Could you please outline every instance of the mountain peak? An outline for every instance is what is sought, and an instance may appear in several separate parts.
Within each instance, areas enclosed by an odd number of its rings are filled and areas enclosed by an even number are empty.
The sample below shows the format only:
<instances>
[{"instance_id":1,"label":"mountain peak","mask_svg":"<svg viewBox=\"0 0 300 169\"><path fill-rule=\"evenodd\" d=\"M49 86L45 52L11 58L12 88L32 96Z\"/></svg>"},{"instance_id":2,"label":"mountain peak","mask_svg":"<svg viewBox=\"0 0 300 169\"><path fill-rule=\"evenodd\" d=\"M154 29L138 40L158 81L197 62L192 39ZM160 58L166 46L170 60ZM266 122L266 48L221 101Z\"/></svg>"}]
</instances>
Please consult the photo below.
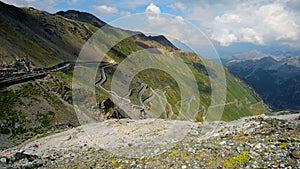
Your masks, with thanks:
<instances>
[{"instance_id":1,"label":"mountain peak","mask_svg":"<svg viewBox=\"0 0 300 169\"><path fill-rule=\"evenodd\" d=\"M75 10L70 10L66 11L60 11L56 13L55 14L55 15L59 15L66 18L83 22L90 23L90 24L99 28L100 28L107 24L106 23L95 16L91 14L86 12L82 12Z\"/></svg>"},{"instance_id":2,"label":"mountain peak","mask_svg":"<svg viewBox=\"0 0 300 169\"><path fill-rule=\"evenodd\" d=\"M265 54L261 52L256 50L254 50L240 54L237 54L233 56L240 60L247 60L260 59L264 57L266 57L266 55Z\"/></svg>"},{"instance_id":3,"label":"mountain peak","mask_svg":"<svg viewBox=\"0 0 300 169\"><path fill-rule=\"evenodd\" d=\"M159 43L160 44L164 46L169 47L173 49L177 49L175 50L179 49L173 45L165 36L161 35L155 36L151 36L151 34L148 38Z\"/></svg>"}]
</instances>

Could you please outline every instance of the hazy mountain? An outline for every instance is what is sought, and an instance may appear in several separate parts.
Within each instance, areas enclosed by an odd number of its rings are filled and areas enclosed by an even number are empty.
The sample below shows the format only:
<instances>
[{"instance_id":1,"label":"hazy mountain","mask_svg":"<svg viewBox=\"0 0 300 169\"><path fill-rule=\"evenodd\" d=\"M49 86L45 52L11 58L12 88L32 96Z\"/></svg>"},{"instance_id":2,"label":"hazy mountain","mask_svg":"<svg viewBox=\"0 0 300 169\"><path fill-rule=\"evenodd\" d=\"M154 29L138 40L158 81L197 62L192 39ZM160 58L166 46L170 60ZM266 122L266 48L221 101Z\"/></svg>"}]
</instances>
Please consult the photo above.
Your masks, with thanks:
<instances>
[{"instance_id":1,"label":"hazy mountain","mask_svg":"<svg viewBox=\"0 0 300 169\"><path fill-rule=\"evenodd\" d=\"M221 59L223 63L227 63L231 61L238 61L236 62L247 60L251 60L260 59L267 56L267 55L260 52L256 50L254 50L246 53L238 54L230 56L223 56Z\"/></svg>"},{"instance_id":2,"label":"hazy mountain","mask_svg":"<svg viewBox=\"0 0 300 169\"><path fill-rule=\"evenodd\" d=\"M234 72L253 86L256 90L271 107L276 110L299 110L300 108L300 65L299 67L300 56L290 55L285 56L281 54L276 56L256 51L252 51L250 52L223 58L223 61L230 71Z\"/></svg>"}]
</instances>

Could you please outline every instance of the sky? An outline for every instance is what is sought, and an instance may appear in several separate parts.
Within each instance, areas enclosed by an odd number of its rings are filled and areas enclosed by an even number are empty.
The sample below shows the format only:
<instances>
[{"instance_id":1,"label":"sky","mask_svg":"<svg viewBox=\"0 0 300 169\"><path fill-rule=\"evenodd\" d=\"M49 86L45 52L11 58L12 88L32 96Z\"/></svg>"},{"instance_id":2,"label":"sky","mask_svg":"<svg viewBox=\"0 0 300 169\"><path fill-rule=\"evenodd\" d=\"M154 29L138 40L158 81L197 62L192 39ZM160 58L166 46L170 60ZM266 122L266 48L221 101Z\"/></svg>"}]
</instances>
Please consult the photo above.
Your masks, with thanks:
<instances>
[{"instance_id":1,"label":"sky","mask_svg":"<svg viewBox=\"0 0 300 169\"><path fill-rule=\"evenodd\" d=\"M92 13L102 20L115 26L130 29L134 29L145 32L150 32L167 35L167 37L177 39L191 47L195 50L209 46L211 42L221 55L239 53L251 50L265 48L276 48L280 47L289 50L300 51L300 0L218 0L214 1L204 0L129 0L33 0L2 0L3 2L18 6L32 7L52 13L63 10L64 11L71 9Z\"/></svg>"}]
</instances>

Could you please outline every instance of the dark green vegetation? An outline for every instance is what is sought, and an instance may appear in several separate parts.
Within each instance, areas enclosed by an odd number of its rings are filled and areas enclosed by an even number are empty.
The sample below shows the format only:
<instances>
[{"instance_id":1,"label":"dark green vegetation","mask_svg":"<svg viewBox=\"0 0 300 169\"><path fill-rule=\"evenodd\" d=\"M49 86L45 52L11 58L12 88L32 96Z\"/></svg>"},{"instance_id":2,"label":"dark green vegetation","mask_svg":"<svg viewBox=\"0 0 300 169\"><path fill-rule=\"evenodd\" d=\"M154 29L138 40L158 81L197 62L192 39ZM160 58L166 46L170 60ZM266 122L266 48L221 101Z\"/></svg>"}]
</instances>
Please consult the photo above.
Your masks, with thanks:
<instances>
[{"instance_id":1,"label":"dark green vegetation","mask_svg":"<svg viewBox=\"0 0 300 169\"><path fill-rule=\"evenodd\" d=\"M8 147L22 142L38 134L44 134L48 131L53 132L56 130L78 125L77 118L73 109L70 105L71 101L71 89L68 83L69 83L70 79L68 79L67 75L62 73L53 73L41 80L36 81L14 86L8 89L2 90L0 92L0 111L1 133L4 140L7 139L12 140L8 142L3 142L0 148Z\"/></svg>"},{"instance_id":2,"label":"dark green vegetation","mask_svg":"<svg viewBox=\"0 0 300 169\"><path fill-rule=\"evenodd\" d=\"M18 8L4 4L0 1L0 65L2 68L15 63L16 59L21 58L28 57L33 67L48 67L63 61L75 61L83 45L91 36L96 31L103 26L103 22L90 14L73 11L51 14L30 8ZM3 136L3 147L11 146L19 143L38 134L51 130L55 130L61 126L75 126L79 125L72 103L72 71L65 73L58 72L49 74L46 78L31 82L14 85L2 90L0 95L1 103L0 111L1 133L1 139ZM113 61L119 63L128 56L140 50L148 48L155 48L158 50L152 52L160 54L172 53L176 57L180 57L191 70L196 79L200 94L200 105L204 106L204 110L198 114L197 118L198 122L203 120L203 115L211 103L210 97L211 93L211 89L209 77L206 69L203 65L202 60L197 55L181 51L177 49L165 38L161 36L157 37L147 37L141 33L125 39L111 49L105 59L107 61ZM260 114L266 111L265 106L260 98L249 86L225 70L227 79L227 99L225 105L225 110L221 120L229 121L240 118L241 117ZM162 89L168 86L169 88L166 93L167 100L171 104L175 114L178 114L178 110L175 105L181 99L179 93L178 85L174 79L168 74L156 69L150 69L139 73L133 80L131 86L136 88L130 98L134 104L139 104L136 96L139 89L139 84L146 83L153 89ZM111 27L110 31L100 31L99 34L104 38L112 41L133 32ZM106 69L108 80L103 86L109 90L112 76L117 66L115 66ZM97 102L100 103L109 97L97 89ZM91 109L87 111L93 111L97 112L98 108L91 104ZM143 99L150 94L150 90L146 89ZM109 108L105 108L106 113L111 113L115 111ZM96 78L100 80L100 73L98 73ZM158 105L151 105L152 108ZM110 115L105 117L114 117Z\"/></svg>"}]
</instances>

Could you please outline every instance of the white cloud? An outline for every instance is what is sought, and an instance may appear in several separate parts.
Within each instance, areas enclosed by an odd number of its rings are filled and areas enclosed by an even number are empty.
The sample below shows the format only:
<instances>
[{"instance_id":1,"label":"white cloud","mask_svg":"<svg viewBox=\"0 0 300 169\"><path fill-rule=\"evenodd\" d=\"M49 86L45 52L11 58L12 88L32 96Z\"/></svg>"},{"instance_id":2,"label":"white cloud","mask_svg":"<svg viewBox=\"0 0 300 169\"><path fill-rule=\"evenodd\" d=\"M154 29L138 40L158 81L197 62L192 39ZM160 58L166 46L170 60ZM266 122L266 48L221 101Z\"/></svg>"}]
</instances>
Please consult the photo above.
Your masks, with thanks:
<instances>
[{"instance_id":1,"label":"white cloud","mask_svg":"<svg viewBox=\"0 0 300 169\"><path fill-rule=\"evenodd\" d=\"M56 1L55 3L55 0L47 0L47 4L53 6L51 5L55 5Z\"/></svg>"},{"instance_id":2,"label":"white cloud","mask_svg":"<svg viewBox=\"0 0 300 169\"><path fill-rule=\"evenodd\" d=\"M161 12L159 7L152 3L146 7L145 11L147 14L147 18L149 23L152 24L165 24L165 21L163 17L160 17L160 12Z\"/></svg>"},{"instance_id":3,"label":"white cloud","mask_svg":"<svg viewBox=\"0 0 300 169\"><path fill-rule=\"evenodd\" d=\"M177 9L183 12L187 11L186 10L186 6L181 2L177 2L169 6L171 8L176 10Z\"/></svg>"},{"instance_id":4,"label":"white cloud","mask_svg":"<svg viewBox=\"0 0 300 169\"><path fill-rule=\"evenodd\" d=\"M295 18L294 19L293 14L285 10L283 5L277 4L270 4L260 7L260 8L258 12L260 15L265 14L265 17L263 21L264 21L267 27L271 29L274 34L275 32L276 38L276 40L287 39L297 39L299 33Z\"/></svg>"},{"instance_id":5,"label":"white cloud","mask_svg":"<svg viewBox=\"0 0 300 169\"><path fill-rule=\"evenodd\" d=\"M35 0L24 0L28 3L31 3L37 1Z\"/></svg>"},{"instance_id":6,"label":"white cloud","mask_svg":"<svg viewBox=\"0 0 300 169\"><path fill-rule=\"evenodd\" d=\"M184 20L182 16L176 16L175 18L179 23L183 24L184 22Z\"/></svg>"},{"instance_id":7,"label":"white cloud","mask_svg":"<svg viewBox=\"0 0 300 169\"><path fill-rule=\"evenodd\" d=\"M299 37L300 33L298 25L299 25L299 13L296 13L288 8L283 1L277 1L269 3L261 4L246 1L238 5L234 9L223 12L223 14L218 15L213 18L213 21L209 20L202 22L202 26L208 29L209 34L212 39L218 41L222 46L227 46L235 42L248 42L260 45L270 43L275 41L279 42L281 41L286 43L286 41L299 41Z\"/></svg>"},{"instance_id":8,"label":"white cloud","mask_svg":"<svg viewBox=\"0 0 300 169\"><path fill-rule=\"evenodd\" d=\"M146 20L141 22L146 22L147 26L143 30L139 30L146 33L154 33L166 36L169 39L175 39L179 40L184 43L191 45L194 49L198 46L198 49L205 46L209 46L210 44L205 36L194 27L187 23L182 16L171 16L163 14L161 12L159 7L152 3L146 7L145 11L147 14Z\"/></svg>"},{"instance_id":9,"label":"white cloud","mask_svg":"<svg viewBox=\"0 0 300 169\"><path fill-rule=\"evenodd\" d=\"M246 0L223 0L211 2L211 1L204 0L202 1L191 1L183 2L186 8L182 15L186 18L199 26L212 39L220 43L221 45L226 46L236 42L248 42L260 45L270 45L275 44L280 45L280 44L292 46L300 46L300 28L299 30L300 22L300 0L270 0L266 1L254 0L250 1Z\"/></svg>"},{"instance_id":10,"label":"white cloud","mask_svg":"<svg viewBox=\"0 0 300 169\"><path fill-rule=\"evenodd\" d=\"M37 1L35 0L2 0L2 2L13 5L18 6L25 6L30 3Z\"/></svg>"},{"instance_id":11,"label":"white cloud","mask_svg":"<svg viewBox=\"0 0 300 169\"><path fill-rule=\"evenodd\" d=\"M241 30L241 34L244 36L241 38L245 40L243 41L249 42L256 43L261 45L264 44L264 40L262 36L257 33L254 29L250 28L246 27L248 28L242 28Z\"/></svg>"},{"instance_id":12,"label":"white cloud","mask_svg":"<svg viewBox=\"0 0 300 169\"><path fill-rule=\"evenodd\" d=\"M99 6L93 6L91 7L94 11L97 17L103 20L108 23L111 21L116 19L120 17L126 16L130 16L132 14L128 11L124 11L112 6L105 5L101 5Z\"/></svg>"},{"instance_id":13,"label":"white cloud","mask_svg":"<svg viewBox=\"0 0 300 169\"><path fill-rule=\"evenodd\" d=\"M138 7L144 6L150 3L152 1L150 0L129 0L131 1L125 0L116 0L118 1L114 0L95 0L98 2L103 5L110 5L114 4L112 5L119 7L123 9L127 9L132 10L136 9Z\"/></svg>"},{"instance_id":14,"label":"white cloud","mask_svg":"<svg viewBox=\"0 0 300 169\"><path fill-rule=\"evenodd\" d=\"M229 14L225 13L225 14L221 16L217 16L215 17L215 21L223 24L232 23L240 23L241 21L240 17L238 15L234 14Z\"/></svg>"},{"instance_id":15,"label":"white cloud","mask_svg":"<svg viewBox=\"0 0 300 169\"><path fill-rule=\"evenodd\" d=\"M118 10L117 8L105 5L100 5L102 6L93 6L93 9L96 10L97 13L102 14L118 14Z\"/></svg>"},{"instance_id":16,"label":"white cloud","mask_svg":"<svg viewBox=\"0 0 300 169\"><path fill-rule=\"evenodd\" d=\"M235 34L233 34L230 30L226 29L221 29L219 30L214 32L211 36L212 39L217 41L223 46L229 46L230 44L231 43L238 40L238 39Z\"/></svg>"},{"instance_id":17,"label":"white cloud","mask_svg":"<svg viewBox=\"0 0 300 169\"><path fill-rule=\"evenodd\" d=\"M57 10L54 6L57 2L54 0L2 0L2 2L16 6L21 7L33 7L39 10L42 10L50 12L56 12Z\"/></svg>"},{"instance_id":18,"label":"white cloud","mask_svg":"<svg viewBox=\"0 0 300 169\"><path fill-rule=\"evenodd\" d=\"M125 16L130 16L132 14L130 12L126 11L122 11L121 10L120 15Z\"/></svg>"},{"instance_id":19,"label":"white cloud","mask_svg":"<svg viewBox=\"0 0 300 169\"><path fill-rule=\"evenodd\" d=\"M73 5L76 4L80 3L78 2L83 0L68 0L65 2L69 5Z\"/></svg>"},{"instance_id":20,"label":"white cloud","mask_svg":"<svg viewBox=\"0 0 300 169\"><path fill-rule=\"evenodd\" d=\"M147 7L145 12L149 13L153 14L151 13L158 15L160 14L160 8L154 4L152 3L148 6Z\"/></svg>"}]
</instances>

